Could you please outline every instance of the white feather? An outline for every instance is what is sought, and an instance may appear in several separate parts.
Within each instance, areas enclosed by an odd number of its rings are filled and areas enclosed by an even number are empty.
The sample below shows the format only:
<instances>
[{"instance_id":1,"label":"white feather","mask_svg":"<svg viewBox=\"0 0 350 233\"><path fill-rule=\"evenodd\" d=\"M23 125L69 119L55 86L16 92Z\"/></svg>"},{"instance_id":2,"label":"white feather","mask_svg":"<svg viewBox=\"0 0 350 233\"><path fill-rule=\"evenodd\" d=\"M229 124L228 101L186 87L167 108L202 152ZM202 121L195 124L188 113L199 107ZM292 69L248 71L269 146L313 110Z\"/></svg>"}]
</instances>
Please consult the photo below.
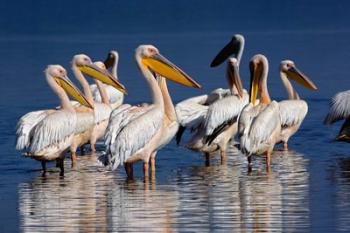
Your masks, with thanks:
<instances>
[{"instance_id":1,"label":"white feather","mask_svg":"<svg viewBox=\"0 0 350 233\"><path fill-rule=\"evenodd\" d=\"M32 134L32 132L36 125L42 120L49 114L50 110L39 110L41 111L36 111L30 112L21 117L17 124L16 129L16 138L17 136L16 145L16 149L19 150L27 150L30 144L30 138Z\"/></svg>"},{"instance_id":2,"label":"white feather","mask_svg":"<svg viewBox=\"0 0 350 233\"><path fill-rule=\"evenodd\" d=\"M37 125L34 130L29 152L34 155L38 153L47 147L57 144L65 140L65 138L74 134L76 122L76 115L77 114L58 110L48 115L41 121Z\"/></svg>"},{"instance_id":3,"label":"white feather","mask_svg":"<svg viewBox=\"0 0 350 233\"><path fill-rule=\"evenodd\" d=\"M327 124L331 124L337 121L348 118L350 115L350 89L346 91L337 93L332 99L330 103L330 109L324 121Z\"/></svg>"},{"instance_id":4,"label":"white feather","mask_svg":"<svg viewBox=\"0 0 350 233\"><path fill-rule=\"evenodd\" d=\"M158 109L151 106L146 107L130 108L116 115L123 118L119 125L115 126L117 128L113 136L115 139L110 140L109 151L112 156L111 158L112 166L112 170L114 170L121 164L127 161L127 159L141 149L155 136L157 132L160 128L162 124L163 112Z\"/></svg>"},{"instance_id":5,"label":"white feather","mask_svg":"<svg viewBox=\"0 0 350 233\"><path fill-rule=\"evenodd\" d=\"M107 95L109 99L109 103L113 104L115 106L120 106L123 102L124 98L124 94L118 90L113 87L108 85L104 85ZM96 84L93 84L89 86L92 93L94 101L100 103L102 102L101 96Z\"/></svg>"},{"instance_id":6,"label":"white feather","mask_svg":"<svg viewBox=\"0 0 350 233\"><path fill-rule=\"evenodd\" d=\"M248 104L249 97L246 91L245 91L242 99L235 96L231 95L221 99L217 101L210 105L206 118L204 126L205 130L205 135L211 135L215 129L229 120L236 118L238 118L244 106Z\"/></svg>"},{"instance_id":7,"label":"white feather","mask_svg":"<svg viewBox=\"0 0 350 233\"><path fill-rule=\"evenodd\" d=\"M281 125L284 127L289 127L297 125L300 125L304 119L307 113L308 109L307 103L305 101L301 100L283 100L285 101L281 101L278 103L279 107L281 121Z\"/></svg>"}]
</instances>

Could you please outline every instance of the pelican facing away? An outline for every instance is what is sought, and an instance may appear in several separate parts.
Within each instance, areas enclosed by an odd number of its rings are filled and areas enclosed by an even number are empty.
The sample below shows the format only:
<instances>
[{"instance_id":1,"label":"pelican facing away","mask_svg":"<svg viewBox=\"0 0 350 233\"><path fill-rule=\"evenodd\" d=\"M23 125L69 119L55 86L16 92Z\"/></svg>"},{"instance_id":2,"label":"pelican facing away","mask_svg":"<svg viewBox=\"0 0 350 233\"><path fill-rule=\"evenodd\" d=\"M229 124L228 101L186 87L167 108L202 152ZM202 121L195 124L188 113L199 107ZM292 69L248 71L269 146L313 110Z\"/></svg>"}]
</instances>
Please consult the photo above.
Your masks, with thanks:
<instances>
[{"instance_id":1,"label":"pelican facing away","mask_svg":"<svg viewBox=\"0 0 350 233\"><path fill-rule=\"evenodd\" d=\"M216 101L210 105L204 120L190 140L186 145L187 148L205 153L206 157L206 163L209 164L209 155L219 150L222 163L226 158L226 151L229 140L237 133L237 121L241 111L248 102L249 97L246 91L242 89L242 85L238 71L238 62L236 58L231 58L228 60L227 71L227 76L230 86L231 94Z\"/></svg>"},{"instance_id":2,"label":"pelican facing away","mask_svg":"<svg viewBox=\"0 0 350 233\"><path fill-rule=\"evenodd\" d=\"M332 124L340 120L345 120L336 138L337 142L338 141L350 142L350 90L340 92L335 95L332 99L330 103L330 108L328 113L324 121L325 124Z\"/></svg>"},{"instance_id":3,"label":"pelican facing away","mask_svg":"<svg viewBox=\"0 0 350 233\"><path fill-rule=\"evenodd\" d=\"M285 60L280 62L280 76L288 94L288 100L284 100L279 102L279 104L281 119L283 119L281 132L280 139L283 144L284 150L288 150L288 142L289 138L297 132L306 115L308 110L308 106L306 101L300 99L298 94L293 87L289 79L293 79L298 81L305 87L312 90L317 90L317 87L315 85L307 76L297 69L293 61L289 60Z\"/></svg>"},{"instance_id":4,"label":"pelican facing away","mask_svg":"<svg viewBox=\"0 0 350 233\"><path fill-rule=\"evenodd\" d=\"M71 154L72 166L75 167L76 163L76 151L78 147L90 142L90 149L93 153L95 150L95 144L98 139L102 137L107 126L108 120L112 109L109 104L106 94L105 88L100 81L110 85L126 93L126 91L123 85L105 70L102 69L95 65L87 55L81 54L73 56L72 67L74 75L81 85L83 89L84 94L89 101L93 104L94 108L93 110L85 107L86 106L77 106L76 109L78 121L75 130L75 135L72 143L70 147ZM96 84L101 94L103 102L102 103L94 102L89 84L82 73L86 74L95 79Z\"/></svg>"},{"instance_id":5,"label":"pelican facing away","mask_svg":"<svg viewBox=\"0 0 350 233\"><path fill-rule=\"evenodd\" d=\"M124 99L124 93L113 87L109 85L105 86L107 96L109 100L110 106L111 104L112 109L114 109L122 104ZM119 59L119 55L117 51L113 50L109 52L107 57L105 61L104 62L105 68L110 69L111 69L111 73L113 77L117 80L118 80L117 69ZM99 89L96 84L91 84L90 87L93 97L93 98L95 102L100 102L101 104L102 100L101 95Z\"/></svg>"},{"instance_id":6,"label":"pelican facing away","mask_svg":"<svg viewBox=\"0 0 350 233\"><path fill-rule=\"evenodd\" d=\"M16 136L17 134L17 142L16 149L26 151L26 156L33 158L42 162L43 172L44 176L46 172L46 161L57 160L59 166L61 170L60 174L64 175L64 167L63 163L64 159L64 153L72 142L77 121L76 112L69 100L67 93L77 100L81 104L89 108L93 108L93 106L74 85L67 76L66 70L61 65L49 65L45 71L46 79L51 88L59 98L61 108L58 110L47 110L36 112L31 112L21 117L17 125Z\"/></svg>"},{"instance_id":7,"label":"pelican facing away","mask_svg":"<svg viewBox=\"0 0 350 233\"><path fill-rule=\"evenodd\" d=\"M190 98L182 101L177 104L175 108L180 126L179 130L176 136L177 145L178 143L179 145L182 135L186 128L190 129L193 132L197 132L199 126L203 125L206 119L210 105L223 98L231 95L233 90L237 92L237 88L233 85L232 80L233 74L227 74L226 76L229 84L229 89L225 89L219 88L206 95L202 95ZM237 34L232 37L230 42L220 51L211 63L211 67L215 67L219 65L225 61L229 56L233 55L233 58L236 58L237 67L239 67L240 61L243 53L245 42L244 38L241 34ZM230 72L233 70L229 63L228 64L227 72Z\"/></svg>"},{"instance_id":8,"label":"pelican facing away","mask_svg":"<svg viewBox=\"0 0 350 233\"><path fill-rule=\"evenodd\" d=\"M242 110L238 126L241 149L248 157L249 168L251 168L251 155L256 154L266 154L266 168L269 172L272 152L275 144L281 141L286 142L296 132L305 116L307 111L307 105L303 101L296 99L282 101L278 103L275 101L271 101L267 87L268 65L268 61L265 56L258 54L253 57L250 62L251 80L250 103ZM301 72L295 67L294 63L283 61L280 70L281 77L285 85L292 85L286 78L293 79L305 87L314 90L318 88ZM292 88L286 87L291 98L296 98L297 94ZM259 93L260 99L259 105L255 103Z\"/></svg>"},{"instance_id":9,"label":"pelican facing away","mask_svg":"<svg viewBox=\"0 0 350 233\"><path fill-rule=\"evenodd\" d=\"M113 171L121 164L125 166L128 177L132 178L133 174L133 169L132 164L137 161L141 160L145 164L143 165L144 177L148 176L149 163L151 156L158 148L164 134L164 118L165 110L162 92L153 74L153 72L163 77L187 86L194 87L201 87L180 69L165 58L159 53L158 49L151 45L141 45L136 49L135 56L139 68L149 85L152 96L152 104L141 106L122 105L114 110L111 114L105 137L105 143L107 147L107 154ZM155 166L151 164L151 169Z\"/></svg>"}]
</instances>

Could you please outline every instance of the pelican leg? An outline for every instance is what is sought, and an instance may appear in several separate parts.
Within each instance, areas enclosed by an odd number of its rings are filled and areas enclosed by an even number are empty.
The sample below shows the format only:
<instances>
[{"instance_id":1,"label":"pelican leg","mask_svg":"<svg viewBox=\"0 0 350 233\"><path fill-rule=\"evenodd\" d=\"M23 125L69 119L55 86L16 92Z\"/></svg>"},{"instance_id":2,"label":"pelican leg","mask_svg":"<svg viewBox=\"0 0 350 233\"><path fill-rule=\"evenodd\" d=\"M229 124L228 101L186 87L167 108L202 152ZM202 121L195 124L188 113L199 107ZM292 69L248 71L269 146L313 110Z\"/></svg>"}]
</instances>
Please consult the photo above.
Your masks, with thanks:
<instances>
[{"instance_id":1,"label":"pelican leg","mask_svg":"<svg viewBox=\"0 0 350 233\"><path fill-rule=\"evenodd\" d=\"M156 169L155 165L156 161L155 160L156 152L153 152L151 156L150 162L151 168L151 175L154 176L155 174Z\"/></svg>"},{"instance_id":2,"label":"pelican leg","mask_svg":"<svg viewBox=\"0 0 350 233\"><path fill-rule=\"evenodd\" d=\"M90 152L92 153L96 151L95 147L95 143L91 142L90 143Z\"/></svg>"},{"instance_id":3,"label":"pelican leg","mask_svg":"<svg viewBox=\"0 0 350 233\"><path fill-rule=\"evenodd\" d=\"M124 165L125 169L128 179L132 180L133 178L133 164L131 163L125 163Z\"/></svg>"},{"instance_id":4,"label":"pelican leg","mask_svg":"<svg viewBox=\"0 0 350 233\"><path fill-rule=\"evenodd\" d=\"M247 158L248 164L248 172L249 174L252 170L252 156L248 156Z\"/></svg>"},{"instance_id":5,"label":"pelican leg","mask_svg":"<svg viewBox=\"0 0 350 233\"><path fill-rule=\"evenodd\" d=\"M58 158L56 159L56 163L60 169L60 176L64 176L64 157L62 158Z\"/></svg>"},{"instance_id":6,"label":"pelican leg","mask_svg":"<svg viewBox=\"0 0 350 233\"><path fill-rule=\"evenodd\" d=\"M225 150L221 150L220 153L221 161L221 165L223 165L226 161L227 157L226 156L226 151Z\"/></svg>"},{"instance_id":7,"label":"pelican leg","mask_svg":"<svg viewBox=\"0 0 350 233\"><path fill-rule=\"evenodd\" d=\"M149 176L149 163L148 162L144 162L143 166L143 170L144 176L145 178Z\"/></svg>"},{"instance_id":8,"label":"pelican leg","mask_svg":"<svg viewBox=\"0 0 350 233\"><path fill-rule=\"evenodd\" d=\"M288 142L283 142L283 149L284 151L288 151Z\"/></svg>"},{"instance_id":9,"label":"pelican leg","mask_svg":"<svg viewBox=\"0 0 350 233\"><path fill-rule=\"evenodd\" d=\"M272 152L271 151L267 151L266 156L266 171L269 172L270 170L271 160L271 156Z\"/></svg>"},{"instance_id":10,"label":"pelican leg","mask_svg":"<svg viewBox=\"0 0 350 233\"><path fill-rule=\"evenodd\" d=\"M41 161L42 169L42 177L45 177L46 175L46 161Z\"/></svg>"},{"instance_id":11,"label":"pelican leg","mask_svg":"<svg viewBox=\"0 0 350 233\"><path fill-rule=\"evenodd\" d=\"M77 166L77 156L75 151L73 152L71 152L71 167L75 169Z\"/></svg>"},{"instance_id":12,"label":"pelican leg","mask_svg":"<svg viewBox=\"0 0 350 233\"><path fill-rule=\"evenodd\" d=\"M205 153L205 160L206 158L205 164L206 166L210 166L210 154L209 153Z\"/></svg>"},{"instance_id":13,"label":"pelican leg","mask_svg":"<svg viewBox=\"0 0 350 233\"><path fill-rule=\"evenodd\" d=\"M84 156L86 149L86 144L82 144L84 145L81 145L80 151L82 156L83 154Z\"/></svg>"}]
</instances>

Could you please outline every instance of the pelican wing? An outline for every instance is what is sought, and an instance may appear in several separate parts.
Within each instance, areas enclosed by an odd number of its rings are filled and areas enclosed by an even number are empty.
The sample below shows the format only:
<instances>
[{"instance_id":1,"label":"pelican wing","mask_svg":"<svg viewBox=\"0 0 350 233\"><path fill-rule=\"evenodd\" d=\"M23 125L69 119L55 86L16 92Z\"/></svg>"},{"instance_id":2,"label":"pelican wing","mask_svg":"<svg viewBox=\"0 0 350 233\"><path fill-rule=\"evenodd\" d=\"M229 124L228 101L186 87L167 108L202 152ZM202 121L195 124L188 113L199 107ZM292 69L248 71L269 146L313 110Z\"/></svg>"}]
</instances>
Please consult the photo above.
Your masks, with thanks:
<instances>
[{"instance_id":1,"label":"pelican wing","mask_svg":"<svg viewBox=\"0 0 350 233\"><path fill-rule=\"evenodd\" d=\"M325 124L331 124L337 121L348 118L350 115L350 90L347 91L341 92L340 92L335 95L332 99L330 103L330 109L324 121Z\"/></svg>"},{"instance_id":2,"label":"pelican wing","mask_svg":"<svg viewBox=\"0 0 350 233\"><path fill-rule=\"evenodd\" d=\"M121 164L127 161L127 159L145 146L156 134L160 128L162 124L163 112L158 110L151 105L144 107L131 107L123 111L116 116L123 117L119 124L114 127L117 128L113 136L116 138L110 140L109 147L109 152L112 156L110 160L112 164L112 170L114 170Z\"/></svg>"},{"instance_id":3,"label":"pelican wing","mask_svg":"<svg viewBox=\"0 0 350 233\"><path fill-rule=\"evenodd\" d=\"M79 134L84 132L90 129L94 126L94 114L91 112L87 112L81 111L83 112L77 111L77 120L75 130L75 134Z\"/></svg>"},{"instance_id":4,"label":"pelican wing","mask_svg":"<svg viewBox=\"0 0 350 233\"><path fill-rule=\"evenodd\" d=\"M282 127L288 127L301 124L305 117L307 113L308 109L307 103L305 101L301 100L286 100L278 102L280 114L281 124Z\"/></svg>"},{"instance_id":5,"label":"pelican wing","mask_svg":"<svg viewBox=\"0 0 350 233\"><path fill-rule=\"evenodd\" d=\"M32 133L33 130L40 121L41 121L49 114L50 110L39 110L41 111L36 111L30 112L21 117L17 124L16 129L16 149L19 150L27 150L30 144L30 140Z\"/></svg>"},{"instance_id":6,"label":"pelican wing","mask_svg":"<svg viewBox=\"0 0 350 233\"><path fill-rule=\"evenodd\" d=\"M208 136L212 134L218 127L222 128L222 125L226 124L238 118L244 106L248 104L248 96L246 92L241 100L236 96L231 95L221 99L217 101L210 105L204 126L205 130L205 135Z\"/></svg>"},{"instance_id":7,"label":"pelican wing","mask_svg":"<svg viewBox=\"0 0 350 233\"><path fill-rule=\"evenodd\" d=\"M94 106L94 115L95 123L97 124L105 120L109 119L110 115L112 110L111 107L105 104L101 103L95 103Z\"/></svg>"},{"instance_id":8,"label":"pelican wing","mask_svg":"<svg viewBox=\"0 0 350 233\"><path fill-rule=\"evenodd\" d=\"M76 114L64 111L59 111L59 110L48 115L41 121L38 124L35 128L33 133L32 140L30 147L30 153L34 154L51 145L58 144L62 141L67 137L73 134L75 130L76 120Z\"/></svg>"},{"instance_id":9,"label":"pelican wing","mask_svg":"<svg viewBox=\"0 0 350 233\"><path fill-rule=\"evenodd\" d=\"M277 127L280 127L281 122L280 124L279 108L278 104L276 101L272 101L264 110L262 110L260 114L255 118L253 120L250 127L249 133L248 136L249 134L250 147L249 151L254 152L261 144L265 144L269 139L273 132Z\"/></svg>"},{"instance_id":10,"label":"pelican wing","mask_svg":"<svg viewBox=\"0 0 350 233\"><path fill-rule=\"evenodd\" d=\"M107 85L105 85L106 92L109 99L109 103L113 104L117 106L121 105L123 103L124 95L123 93L111 86ZM102 102L101 96L96 84L93 84L89 86L92 93L94 101L100 103Z\"/></svg>"}]
</instances>

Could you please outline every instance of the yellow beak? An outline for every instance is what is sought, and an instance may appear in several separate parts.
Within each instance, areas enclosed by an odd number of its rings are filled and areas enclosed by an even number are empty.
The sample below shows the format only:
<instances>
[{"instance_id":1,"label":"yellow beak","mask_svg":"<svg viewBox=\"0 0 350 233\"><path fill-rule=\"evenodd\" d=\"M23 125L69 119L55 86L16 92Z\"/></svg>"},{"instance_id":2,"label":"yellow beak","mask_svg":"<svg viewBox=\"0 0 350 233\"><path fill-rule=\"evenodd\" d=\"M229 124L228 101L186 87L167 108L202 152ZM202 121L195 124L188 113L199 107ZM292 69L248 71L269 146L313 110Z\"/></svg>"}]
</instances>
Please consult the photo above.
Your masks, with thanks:
<instances>
[{"instance_id":1,"label":"yellow beak","mask_svg":"<svg viewBox=\"0 0 350 233\"><path fill-rule=\"evenodd\" d=\"M73 98L81 104L89 108L93 109L93 104L89 102L76 86L75 86L67 76L63 76L65 77L56 77L54 78L57 83L65 90L67 94Z\"/></svg>"},{"instance_id":2,"label":"yellow beak","mask_svg":"<svg viewBox=\"0 0 350 233\"><path fill-rule=\"evenodd\" d=\"M104 83L108 85L110 85L122 92L123 94L127 94L127 91L123 84L122 84L107 71L100 68L94 64L88 64L90 65L78 66L78 69L85 74Z\"/></svg>"},{"instance_id":3,"label":"yellow beak","mask_svg":"<svg viewBox=\"0 0 350 233\"><path fill-rule=\"evenodd\" d=\"M257 71L257 64L251 63L250 66L251 79L250 86L250 102L255 106L256 101L258 93L259 85L259 75Z\"/></svg>"},{"instance_id":4,"label":"yellow beak","mask_svg":"<svg viewBox=\"0 0 350 233\"><path fill-rule=\"evenodd\" d=\"M158 54L151 57L146 58L142 58L142 62L143 64L154 72L168 79L188 87L201 88L201 85L199 84L183 71L160 54Z\"/></svg>"},{"instance_id":5,"label":"yellow beak","mask_svg":"<svg viewBox=\"0 0 350 233\"><path fill-rule=\"evenodd\" d=\"M288 78L289 78L296 81L303 86L309 89L313 90L317 90L317 88L315 84L304 74L295 67L293 66L286 71L285 72Z\"/></svg>"}]
</instances>

